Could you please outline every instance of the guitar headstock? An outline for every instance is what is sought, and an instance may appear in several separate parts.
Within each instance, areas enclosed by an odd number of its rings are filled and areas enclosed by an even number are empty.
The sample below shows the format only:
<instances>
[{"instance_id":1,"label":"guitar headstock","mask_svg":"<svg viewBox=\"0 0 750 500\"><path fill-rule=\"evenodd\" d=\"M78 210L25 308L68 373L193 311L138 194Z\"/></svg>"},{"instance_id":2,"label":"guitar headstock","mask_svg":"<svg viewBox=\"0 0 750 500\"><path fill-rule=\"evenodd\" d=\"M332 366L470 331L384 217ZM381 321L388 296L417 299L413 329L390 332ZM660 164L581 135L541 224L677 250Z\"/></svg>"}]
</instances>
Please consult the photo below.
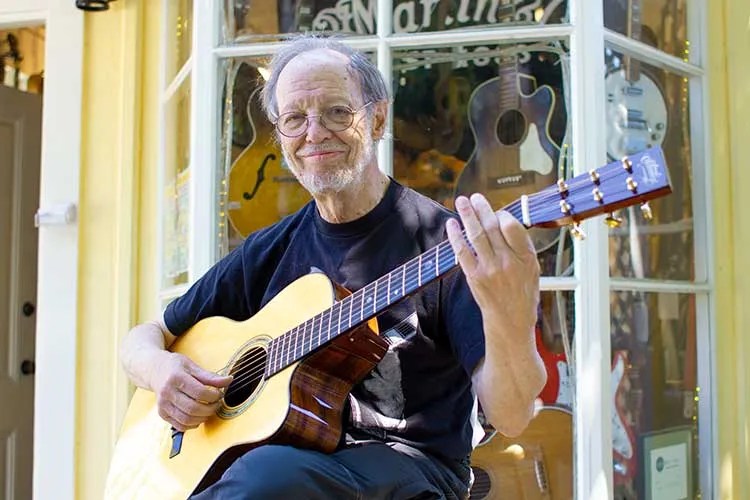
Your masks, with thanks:
<instances>
[{"instance_id":1,"label":"guitar headstock","mask_svg":"<svg viewBox=\"0 0 750 500\"><path fill-rule=\"evenodd\" d=\"M520 201L527 204L527 210L522 207L522 211L527 212L524 222L527 226L556 227L571 224L577 225L580 221L605 213L612 214L615 210L639 203L644 204L643 208L645 217L650 219L650 210L647 201L672 193L668 173L662 149L658 146L631 155L565 181L558 181L557 185L551 186ZM606 221L616 226L616 219L610 215Z\"/></svg>"}]
</instances>

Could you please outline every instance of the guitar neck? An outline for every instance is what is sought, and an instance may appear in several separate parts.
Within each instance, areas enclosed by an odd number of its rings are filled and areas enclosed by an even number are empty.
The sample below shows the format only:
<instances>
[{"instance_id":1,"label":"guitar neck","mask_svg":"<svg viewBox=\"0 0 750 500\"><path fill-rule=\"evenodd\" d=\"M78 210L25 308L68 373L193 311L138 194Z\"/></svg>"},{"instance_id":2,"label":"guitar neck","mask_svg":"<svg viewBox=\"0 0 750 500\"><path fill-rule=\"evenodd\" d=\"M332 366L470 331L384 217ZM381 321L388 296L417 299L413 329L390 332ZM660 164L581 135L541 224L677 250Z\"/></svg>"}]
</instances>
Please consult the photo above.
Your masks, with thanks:
<instances>
[{"instance_id":1,"label":"guitar neck","mask_svg":"<svg viewBox=\"0 0 750 500\"><path fill-rule=\"evenodd\" d=\"M273 340L269 349L269 362L266 369L266 376L269 377L343 334L363 324L398 302L411 295L432 282L446 275L457 268L457 260L449 241L446 240L341 300L329 308ZM521 221L521 203L516 201L504 209Z\"/></svg>"},{"instance_id":2,"label":"guitar neck","mask_svg":"<svg viewBox=\"0 0 750 500\"><path fill-rule=\"evenodd\" d=\"M644 203L651 199L668 194L671 190L663 153L658 146L577 176L566 182L561 181L534 194L526 195L502 208L528 227L557 227L567 224L577 224L581 220L637 203ZM370 320L389 307L457 268L457 259L449 242L446 240L336 303L331 307L272 340L269 347L265 376L270 377L318 348ZM463 231L464 240L471 247Z\"/></svg>"}]
</instances>

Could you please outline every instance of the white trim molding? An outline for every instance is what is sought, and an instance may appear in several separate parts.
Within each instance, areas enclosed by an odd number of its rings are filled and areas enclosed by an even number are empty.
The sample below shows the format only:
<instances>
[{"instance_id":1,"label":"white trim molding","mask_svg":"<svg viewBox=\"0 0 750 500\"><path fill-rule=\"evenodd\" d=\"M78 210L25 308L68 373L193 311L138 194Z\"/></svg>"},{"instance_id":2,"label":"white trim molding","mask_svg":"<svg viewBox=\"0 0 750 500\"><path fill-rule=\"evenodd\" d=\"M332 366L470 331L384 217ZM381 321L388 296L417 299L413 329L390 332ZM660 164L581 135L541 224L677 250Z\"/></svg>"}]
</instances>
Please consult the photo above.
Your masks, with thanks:
<instances>
[{"instance_id":1,"label":"white trim molding","mask_svg":"<svg viewBox=\"0 0 750 500\"><path fill-rule=\"evenodd\" d=\"M39 228L35 395L33 492L34 498L75 499L76 434L78 268L78 225L74 222L67 225L43 226ZM55 90L45 95L43 109L40 206L48 206L60 203L79 204L79 193L83 51L83 14L71 0L35 0L26 2L21 11L18 2L0 0L0 26L7 27L46 25L45 87Z\"/></svg>"}]
</instances>

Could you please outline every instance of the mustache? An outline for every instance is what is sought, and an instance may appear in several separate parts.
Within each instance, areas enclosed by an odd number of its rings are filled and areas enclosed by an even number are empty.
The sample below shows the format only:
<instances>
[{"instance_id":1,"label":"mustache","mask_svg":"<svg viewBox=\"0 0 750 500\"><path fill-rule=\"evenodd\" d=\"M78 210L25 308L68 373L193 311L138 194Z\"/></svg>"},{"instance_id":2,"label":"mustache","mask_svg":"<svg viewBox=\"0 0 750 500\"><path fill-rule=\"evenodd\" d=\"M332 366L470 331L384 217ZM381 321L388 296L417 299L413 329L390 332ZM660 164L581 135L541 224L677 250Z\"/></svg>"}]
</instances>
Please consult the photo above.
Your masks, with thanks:
<instances>
[{"instance_id":1,"label":"mustache","mask_svg":"<svg viewBox=\"0 0 750 500\"><path fill-rule=\"evenodd\" d=\"M329 152L345 152L346 148L340 144L330 143L321 143L323 144L310 145L306 146L302 149L297 152L297 156L302 156L320 153Z\"/></svg>"}]
</instances>

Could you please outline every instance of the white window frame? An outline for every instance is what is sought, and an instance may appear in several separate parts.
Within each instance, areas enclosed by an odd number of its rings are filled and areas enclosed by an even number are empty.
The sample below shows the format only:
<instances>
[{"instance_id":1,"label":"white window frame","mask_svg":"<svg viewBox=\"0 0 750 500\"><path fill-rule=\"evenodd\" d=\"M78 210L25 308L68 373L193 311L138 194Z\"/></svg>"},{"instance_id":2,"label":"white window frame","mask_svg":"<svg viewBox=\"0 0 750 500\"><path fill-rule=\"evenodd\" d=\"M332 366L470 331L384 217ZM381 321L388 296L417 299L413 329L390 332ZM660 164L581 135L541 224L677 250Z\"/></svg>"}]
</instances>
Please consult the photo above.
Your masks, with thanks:
<instances>
[{"instance_id":1,"label":"white window frame","mask_svg":"<svg viewBox=\"0 0 750 500\"><path fill-rule=\"evenodd\" d=\"M569 0L571 24L524 27L502 27L502 40L531 41L567 39L571 48L570 115L572 122L573 160L578 172L606 163L604 95L604 50L606 46L636 55L644 62L690 78L691 145L692 149L695 282L665 282L661 280L638 280L609 277L607 229L599 218L583 222L583 228L588 236L585 244L575 243L575 273L573 277L542 277L542 291L574 291L576 304L575 355L577 362L575 428L576 498L609 498L613 497L610 365L610 292L631 290L692 294L696 296L698 371L698 380L702 396L699 403L700 456L711 463L700 463L700 486L704 496L719 498L714 470L718 463L714 376L714 296L712 235L707 221L711 220L710 155L708 135L702 125L708 116L707 79L701 64L705 64L706 42L706 0L688 0L688 31L692 49L687 60L664 53L604 28L602 1ZM190 267L189 282L193 282L215 262L217 245L208 235L217 234L215 168L221 168L219 157L218 70L220 61L234 57L248 57L273 54L281 43L272 43L222 46L219 42L221 1L213 3L196 1L194 13L193 51L190 63L192 79ZM391 74L391 52L396 49L456 43L498 42L498 32L484 29L390 35L393 0L377 0L377 31L375 35L343 40L354 47L376 52L378 68L386 75ZM382 171L392 173L392 141L384 139L379 146L379 160ZM187 286L167 291L170 296L184 290ZM583 98L601 94L602 100ZM159 304L167 295L162 292Z\"/></svg>"},{"instance_id":2,"label":"white window frame","mask_svg":"<svg viewBox=\"0 0 750 500\"><path fill-rule=\"evenodd\" d=\"M35 498L75 499L76 447L77 350L78 268L78 225L74 223L63 226L43 226L39 228L35 380L33 493ZM28 0L24 2L0 0L0 28L37 25L46 26L45 63L45 86L50 91L45 94L43 108L40 206L49 206L60 203L79 203L79 194L83 68L83 13L69 0Z\"/></svg>"}]
</instances>

